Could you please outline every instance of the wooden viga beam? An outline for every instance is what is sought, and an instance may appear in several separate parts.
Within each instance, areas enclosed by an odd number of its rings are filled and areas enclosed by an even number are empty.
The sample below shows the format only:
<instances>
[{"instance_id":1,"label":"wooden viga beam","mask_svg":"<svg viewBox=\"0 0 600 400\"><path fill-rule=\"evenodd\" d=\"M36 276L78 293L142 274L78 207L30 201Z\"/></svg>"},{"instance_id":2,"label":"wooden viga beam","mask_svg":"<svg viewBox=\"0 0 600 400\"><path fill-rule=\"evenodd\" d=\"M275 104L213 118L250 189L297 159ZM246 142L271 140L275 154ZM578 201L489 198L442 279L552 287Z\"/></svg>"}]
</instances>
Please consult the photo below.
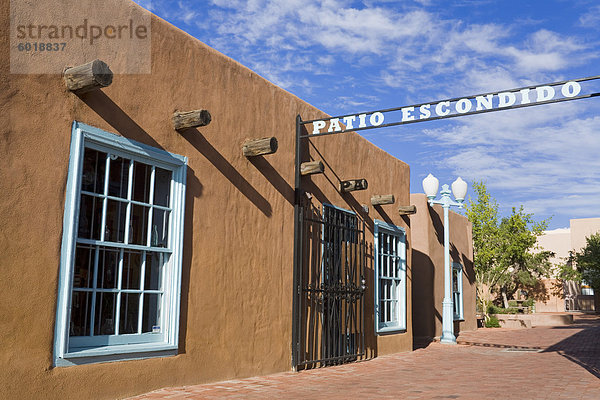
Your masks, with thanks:
<instances>
[{"instance_id":1,"label":"wooden viga beam","mask_svg":"<svg viewBox=\"0 0 600 400\"><path fill-rule=\"evenodd\" d=\"M173 113L172 120L173 126L175 130L181 130L189 128L199 127L206 126L211 123L211 114L206 110L193 110L191 111L177 111Z\"/></svg>"},{"instance_id":2,"label":"wooden viga beam","mask_svg":"<svg viewBox=\"0 0 600 400\"><path fill-rule=\"evenodd\" d=\"M416 213L417 211L416 206L414 205L410 205L408 206L399 206L398 210L400 215L411 215Z\"/></svg>"},{"instance_id":3,"label":"wooden viga beam","mask_svg":"<svg viewBox=\"0 0 600 400\"><path fill-rule=\"evenodd\" d=\"M113 73L112 72L106 63L98 59L85 64L73 67L67 67L63 73L63 78L68 89L69 90L77 94L82 94L108 86L112 83L113 77Z\"/></svg>"},{"instance_id":4,"label":"wooden viga beam","mask_svg":"<svg viewBox=\"0 0 600 400\"><path fill-rule=\"evenodd\" d=\"M319 174L324 172L324 164L320 161L312 161L308 162L305 162L301 164L300 171L301 175L306 175Z\"/></svg>"},{"instance_id":5,"label":"wooden viga beam","mask_svg":"<svg viewBox=\"0 0 600 400\"><path fill-rule=\"evenodd\" d=\"M242 148L243 155L247 157L251 157L263 155L272 154L276 152L278 148L278 140L274 137L265 137L267 138L253 139L249 139L244 142Z\"/></svg>"},{"instance_id":6,"label":"wooden viga beam","mask_svg":"<svg viewBox=\"0 0 600 400\"><path fill-rule=\"evenodd\" d=\"M349 192L360 190L366 190L368 187L368 183L366 179L354 179L356 180L351 180L341 181L340 184L339 188L340 192L344 193Z\"/></svg>"},{"instance_id":7,"label":"wooden viga beam","mask_svg":"<svg viewBox=\"0 0 600 400\"><path fill-rule=\"evenodd\" d=\"M394 195L390 194L386 194L388 195L375 195L371 197L371 203L373 206L377 206L390 204L394 204L395 200Z\"/></svg>"}]
</instances>

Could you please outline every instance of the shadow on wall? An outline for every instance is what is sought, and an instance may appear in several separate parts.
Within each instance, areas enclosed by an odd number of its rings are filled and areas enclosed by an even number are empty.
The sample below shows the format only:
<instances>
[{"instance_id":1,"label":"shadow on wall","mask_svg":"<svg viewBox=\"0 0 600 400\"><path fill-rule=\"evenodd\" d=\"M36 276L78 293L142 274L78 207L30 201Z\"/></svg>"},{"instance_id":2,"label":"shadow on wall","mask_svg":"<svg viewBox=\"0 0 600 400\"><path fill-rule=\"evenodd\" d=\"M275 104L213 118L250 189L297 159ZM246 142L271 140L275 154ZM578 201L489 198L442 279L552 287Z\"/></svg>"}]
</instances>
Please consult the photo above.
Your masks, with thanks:
<instances>
[{"instance_id":1,"label":"shadow on wall","mask_svg":"<svg viewBox=\"0 0 600 400\"><path fill-rule=\"evenodd\" d=\"M464 268L464 273L466 276L470 285L475 287L476 283L476 277L474 269L474 265L473 261L469 259L467 255L463 254L462 254L460 259L462 260L462 264Z\"/></svg>"},{"instance_id":2,"label":"shadow on wall","mask_svg":"<svg viewBox=\"0 0 600 400\"><path fill-rule=\"evenodd\" d=\"M547 302L550 298L550 293L556 289L552 288L548 288L543 281L537 281L535 286L527 288L528 296L532 298L537 301Z\"/></svg>"},{"instance_id":3,"label":"shadow on wall","mask_svg":"<svg viewBox=\"0 0 600 400\"><path fill-rule=\"evenodd\" d=\"M194 231L193 224L187 223L184 226L184 239L181 282L180 313L179 354L185 353L189 304L188 305L191 268L193 256ZM195 199L200 197L202 194L203 187L192 169L188 167L187 176L185 215L189 222L194 220L194 208Z\"/></svg>"},{"instance_id":4,"label":"shadow on wall","mask_svg":"<svg viewBox=\"0 0 600 400\"><path fill-rule=\"evenodd\" d=\"M442 220L438 214L438 213L433 211L433 207L427 205L428 209L428 213L435 231L436 237L439 243L439 244L443 246L444 242L444 228Z\"/></svg>"},{"instance_id":5,"label":"shadow on wall","mask_svg":"<svg viewBox=\"0 0 600 400\"><path fill-rule=\"evenodd\" d=\"M257 156L255 157L251 157L249 160L255 167L272 185L283 197L286 201L292 205L294 205L294 189L263 156Z\"/></svg>"},{"instance_id":6,"label":"shadow on wall","mask_svg":"<svg viewBox=\"0 0 600 400\"><path fill-rule=\"evenodd\" d=\"M365 276L366 284L368 289L365 293L364 304L365 316L364 314L365 334L365 345L366 359L371 359L378 356L377 336L375 332L375 317L374 312L375 308L373 292L374 292L374 252L373 244L367 243L365 247L366 258L365 271Z\"/></svg>"},{"instance_id":7,"label":"shadow on wall","mask_svg":"<svg viewBox=\"0 0 600 400\"><path fill-rule=\"evenodd\" d=\"M182 136L210 161L217 170L227 179L267 217L271 217L272 211L270 203L237 171L235 167L222 156L197 129L189 128L181 131ZM123 136L164 150L165 149L147 133L102 91L95 91L77 96L118 132ZM282 177L273 184L289 202L289 191L286 187L281 185ZM278 177L272 173L274 169L269 170L265 172L273 179Z\"/></svg>"},{"instance_id":8,"label":"shadow on wall","mask_svg":"<svg viewBox=\"0 0 600 400\"><path fill-rule=\"evenodd\" d=\"M100 90L96 90L82 94L76 94L82 101L102 118L122 136L130 139L135 140L160 149L166 150L160 145L124 111L111 99L105 93Z\"/></svg>"},{"instance_id":9,"label":"shadow on wall","mask_svg":"<svg viewBox=\"0 0 600 400\"><path fill-rule=\"evenodd\" d=\"M554 328L557 329L582 329L581 331L545 349L542 353L556 352L585 369L596 377L600 379L600 343L597 338L600 338L600 319L596 318L588 320L578 321L577 324Z\"/></svg>"},{"instance_id":10,"label":"shadow on wall","mask_svg":"<svg viewBox=\"0 0 600 400\"><path fill-rule=\"evenodd\" d=\"M337 174L335 170L312 141L308 141L310 148L315 152L317 157L310 157L311 161L317 159L324 163L326 173L322 174L336 192L338 191L339 186L343 179ZM367 229L373 233L373 220L351 193L340 193L342 198L350 208L353 211L363 220ZM305 187L306 191L315 195L317 199L323 203L322 199L326 199L322 192L312 181L308 175L307 179L308 183ZM328 176L333 174L333 177ZM330 203L329 201L324 201Z\"/></svg>"},{"instance_id":11,"label":"shadow on wall","mask_svg":"<svg viewBox=\"0 0 600 400\"><path fill-rule=\"evenodd\" d=\"M272 213L272 207L268 200L257 191L236 169L213 145L203 136L201 132L194 128L189 128L181 131L182 136L191 144L231 183L249 200L267 217L271 217Z\"/></svg>"},{"instance_id":12,"label":"shadow on wall","mask_svg":"<svg viewBox=\"0 0 600 400\"><path fill-rule=\"evenodd\" d=\"M436 321L441 324L442 317L435 307L434 291L435 277L435 270L433 262L429 256L413 248L412 253L412 303L413 349L425 347L432 341L435 336Z\"/></svg>"}]
</instances>

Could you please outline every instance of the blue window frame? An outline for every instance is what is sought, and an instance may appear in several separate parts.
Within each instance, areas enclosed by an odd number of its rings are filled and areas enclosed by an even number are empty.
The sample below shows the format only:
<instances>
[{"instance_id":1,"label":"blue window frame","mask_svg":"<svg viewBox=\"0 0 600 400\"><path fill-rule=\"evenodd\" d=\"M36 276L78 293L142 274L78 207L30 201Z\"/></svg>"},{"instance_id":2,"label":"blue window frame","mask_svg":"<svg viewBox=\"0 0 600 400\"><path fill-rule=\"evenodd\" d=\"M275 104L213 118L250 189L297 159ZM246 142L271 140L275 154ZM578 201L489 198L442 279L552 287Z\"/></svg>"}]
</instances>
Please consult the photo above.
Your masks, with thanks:
<instances>
[{"instance_id":1,"label":"blue window frame","mask_svg":"<svg viewBox=\"0 0 600 400\"><path fill-rule=\"evenodd\" d=\"M187 158L139 143L75 121L73 125L65 205L54 351L54 364L60 366L176 354L178 340L181 267Z\"/></svg>"},{"instance_id":2,"label":"blue window frame","mask_svg":"<svg viewBox=\"0 0 600 400\"><path fill-rule=\"evenodd\" d=\"M452 267L452 292L453 308L454 320L463 320L463 290L462 277L463 269L461 264L453 262Z\"/></svg>"},{"instance_id":3,"label":"blue window frame","mask_svg":"<svg viewBox=\"0 0 600 400\"><path fill-rule=\"evenodd\" d=\"M406 330L406 236L404 228L389 224L375 219L374 247L375 291L375 327L377 333L400 331Z\"/></svg>"}]
</instances>

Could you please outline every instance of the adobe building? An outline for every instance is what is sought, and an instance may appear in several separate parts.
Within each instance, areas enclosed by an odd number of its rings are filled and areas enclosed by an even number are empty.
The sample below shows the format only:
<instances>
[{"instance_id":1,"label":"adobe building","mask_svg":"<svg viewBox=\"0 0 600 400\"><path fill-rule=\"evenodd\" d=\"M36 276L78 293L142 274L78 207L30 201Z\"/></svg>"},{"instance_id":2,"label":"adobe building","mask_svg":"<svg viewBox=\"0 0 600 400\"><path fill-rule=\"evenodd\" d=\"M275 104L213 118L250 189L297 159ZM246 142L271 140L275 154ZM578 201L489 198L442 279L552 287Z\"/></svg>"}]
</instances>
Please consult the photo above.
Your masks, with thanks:
<instances>
[{"instance_id":1,"label":"adobe building","mask_svg":"<svg viewBox=\"0 0 600 400\"><path fill-rule=\"evenodd\" d=\"M122 398L163 387L193 384L285 371L326 366L413 349L412 231L422 223L399 214L398 207L409 205L409 167L353 132L303 140L299 153L302 171L295 171L297 115L304 120L323 118L327 115L133 3L125 0L101 4L116 16L138 14L148 17L151 32L150 73L108 73L110 66L129 62L129 52L118 52L73 74L70 63L48 73L10 73L9 40L2 40L0 107L1 127L0 207L4 216L0 230L2 241L2 341L0 386L6 398L112 398ZM74 2L39 3L37 11L68 15ZM431 214L423 214L426 223L416 236L425 241L435 238ZM8 2L2 2L2 36L11 35ZM83 46L80 54L89 61L96 59L94 52ZM437 264L438 249L422 249ZM464 292L464 309L471 307L471 294ZM426 313L431 304L424 301L417 306ZM469 255L458 243L459 254ZM468 318L460 328L470 327Z\"/></svg>"},{"instance_id":2,"label":"adobe building","mask_svg":"<svg viewBox=\"0 0 600 400\"><path fill-rule=\"evenodd\" d=\"M441 205L430 206L425 194L410 194L411 203L417 207L417 213L410 216L412 245L413 333L416 343L425 344L442 335L442 303L444 296L444 239L443 210ZM476 290L473 258L472 225L465 216L449 210L449 226L450 260L452 271L452 293L454 321L454 333L457 337L460 332L477 329L476 308Z\"/></svg>"},{"instance_id":3,"label":"adobe building","mask_svg":"<svg viewBox=\"0 0 600 400\"><path fill-rule=\"evenodd\" d=\"M536 302L536 312L594 311L598 310L599 300L593 289L584 283L569 281L564 281L554 278L544 280L545 299ZM587 237L600 231L600 218L570 219L570 227L546 231L542 236L538 237L538 245L543 249L553 252L555 256L550 259L552 264L557 265L564 264L568 262L570 252L576 252L585 247Z\"/></svg>"}]
</instances>

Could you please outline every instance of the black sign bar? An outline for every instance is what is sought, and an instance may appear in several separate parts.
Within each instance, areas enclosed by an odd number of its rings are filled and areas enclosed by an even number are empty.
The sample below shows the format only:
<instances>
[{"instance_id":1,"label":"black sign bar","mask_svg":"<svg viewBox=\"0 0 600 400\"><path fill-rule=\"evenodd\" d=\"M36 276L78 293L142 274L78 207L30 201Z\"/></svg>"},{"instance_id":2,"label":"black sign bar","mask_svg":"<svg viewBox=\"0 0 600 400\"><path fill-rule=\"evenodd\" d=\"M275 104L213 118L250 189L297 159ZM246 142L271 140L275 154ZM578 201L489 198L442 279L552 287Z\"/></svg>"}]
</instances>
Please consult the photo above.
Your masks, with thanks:
<instances>
[{"instance_id":1,"label":"black sign bar","mask_svg":"<svg viewBox=\"0 0 600 400\"><path fill-rule=\"evenodd\" d=\"M600 79L600 75L590 77L568 80L541 85L529 86L503 91L488 92L483 94L459 97L451 99L380 110L305 121L300 121L301 125L313 124L313 132L300 136L304 138L329 135L353 131L357 131L429 121L490 112L521 108L600 96L600 92L581 94L580 82ZM384 123L384 113L397 112L402 112L401 121ZM371 124L367 126L367 116ZM320 131L328 128L324 133ZM557 92L558 86L562 86Z\"/></svg>"}]
</instances>

